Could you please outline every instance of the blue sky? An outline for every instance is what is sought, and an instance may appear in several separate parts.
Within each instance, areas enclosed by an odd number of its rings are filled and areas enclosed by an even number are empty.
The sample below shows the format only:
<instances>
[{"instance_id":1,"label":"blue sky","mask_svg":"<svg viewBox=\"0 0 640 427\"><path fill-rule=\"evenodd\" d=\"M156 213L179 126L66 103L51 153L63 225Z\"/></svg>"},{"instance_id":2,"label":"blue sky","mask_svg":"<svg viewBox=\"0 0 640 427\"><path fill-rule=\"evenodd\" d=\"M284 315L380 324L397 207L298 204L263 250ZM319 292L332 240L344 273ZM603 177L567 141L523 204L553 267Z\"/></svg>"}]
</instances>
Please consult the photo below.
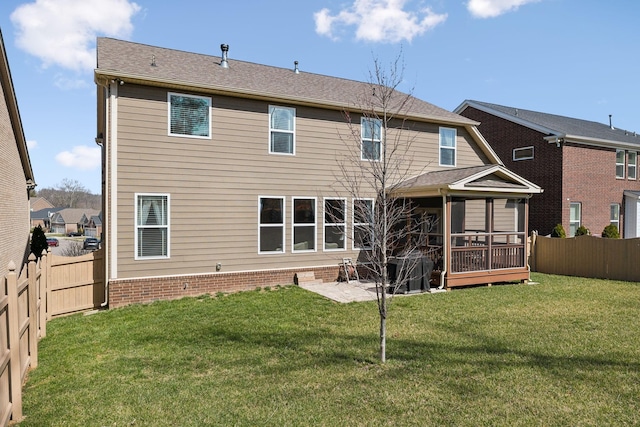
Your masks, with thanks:
<instances>
[{"instance_id":1,"label":"blue sky","mask_svg":"<svg viewBox=\"0 0 640 427\"><path fill-rule=\"evenodd\" d=\"M229 58L282 67L292 67L295 59L303 71L367 81L375 58L387 65L402 51L405 69L402 90L450 111L467 98L606 123L610 113L615 127L640 132L640 83L640 2L633 0L425 0L319 0L309 1L273 0L180 0L39 0L33 1L1 0L0 22L38 188L54 187L66 178L77 180L96 195L100 192L100 152L94 141L96 134L96 101L93 74L96 36L108 36L152 45L220 56L220 43L230 44Z\"/></svg>"}]
</instances>

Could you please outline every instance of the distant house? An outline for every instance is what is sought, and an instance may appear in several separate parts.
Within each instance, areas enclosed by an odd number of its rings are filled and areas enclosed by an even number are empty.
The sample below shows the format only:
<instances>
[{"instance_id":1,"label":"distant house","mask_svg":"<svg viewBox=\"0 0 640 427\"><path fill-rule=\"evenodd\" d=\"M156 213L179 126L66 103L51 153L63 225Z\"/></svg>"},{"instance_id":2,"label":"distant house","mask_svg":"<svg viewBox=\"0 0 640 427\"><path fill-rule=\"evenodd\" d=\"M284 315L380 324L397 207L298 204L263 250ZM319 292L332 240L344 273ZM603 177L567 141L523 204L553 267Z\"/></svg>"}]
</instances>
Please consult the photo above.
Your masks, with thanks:
<instances>
[{"instance_id":1,"label":"distant house","mask_svg":"<svg viewBox=\"0 0 640 427\"><path fill-rule=\"evenodd\" d=\"M65 208L45 208L37 211L31 211L30 214L31 228L41 226L44 231L49 231L51 227L51 219L55 213Z\"/></svg>"},{"instance_id":2,"label":"distant house","mask_svg":"<svg viewBox=\"0 0 640 427\"><path fill-rule=\"evenodd\" d=\"M358 125L356 138L361 138L360 154L361 162L378 162L381 147L398 134L395 128L381 136L379 119L364 116L354 103L374 96L371 84L300 71L297 66L287 69L228 59L224 45L221 58L105 38L97 39L98 133L96 140L103 146L103 209L106 280L110 306L199 294L293 283L297 272L313 273L316 278L333 281L338 277L338 266L344 257L358 260L361 252L370 250L367 231L372 227L367 217L356 214L358 207L374 206L376 194L369 188L363 199L337 190L335 184L345 147L341 135L352 135L344 117L346 111ZM434 218L420 243L425 253L442 261L438 283L450 287L528 278L526 247L528 198L542 189L507 169L475 128L476 122L413 97L410 109L403 118L403 134L413 141L413 177L398 189L416 209L416 215Z\"/></svg>"},{"instance_id":3,"label":"distant house","mask_svg":"<svg viewBox=\"0 0 640 427\"><path fill-rule=\"evenodd\" d=\"M84 232L84 226L89 222L88 218L99 213L97 210L86 209L82 208L65 208L54 213L51 219L51 225L50 229L52 233L65 234L72 232Z\"/></svg>"},{"instance_id":4,"label":"distant house","mask_svg":"<svg viewBox=\"0 0 640 427\"><path fill-rule=\"evenodd\" d=\"M612 224L616 225L624 237L640 237L639 205L640 181L638 174L638 153L640 149L640 135L606 124L472 100L466 100L453 111L480 123L478 129L510 170L542 186L545 191L532 197L530 204L530 228L544 235L549 234L557 223L563 224L568 236L573 236L580 225L585 226L595 235L600 235L605 226Z\"/></svg>"},{"instance_id":5,"label":"distant house","mask_svg":"<svg viewBox=\"0 0 640 427\"><path fill-rule=\"evenodd\" d=\"M42 211L40 210L49 209L53 209L54 205L49 202L46 198L42 197L35 197L30 200L30 208L31 212Z\"/></svg>"},{"instance_id":6,"label":"distant house","mask_svg":"<svg viewBox=\"0 0 640 427\"><path fill-rule=\"evenodd\" d=\"M13 262L19 271L29 251L30 208L29 201L29 193L36 185L23 129L3 38L0 30L0 156L2 163L0 174L0 278L4 278L8 271L8 262Z\"/></svg>"},{"instance_id":7,"label":"distant house","mask_svg":"<svg viewBox=\"0 0 640 427\"><path fill-rule=\"evenodd\" d=\"M102 217L101 213L96 215L91 215L87 218L86 214L81 220L84 230L84 235L87 236L96 237L100 238L102 234Z\"/></svg>"}]
</instances>

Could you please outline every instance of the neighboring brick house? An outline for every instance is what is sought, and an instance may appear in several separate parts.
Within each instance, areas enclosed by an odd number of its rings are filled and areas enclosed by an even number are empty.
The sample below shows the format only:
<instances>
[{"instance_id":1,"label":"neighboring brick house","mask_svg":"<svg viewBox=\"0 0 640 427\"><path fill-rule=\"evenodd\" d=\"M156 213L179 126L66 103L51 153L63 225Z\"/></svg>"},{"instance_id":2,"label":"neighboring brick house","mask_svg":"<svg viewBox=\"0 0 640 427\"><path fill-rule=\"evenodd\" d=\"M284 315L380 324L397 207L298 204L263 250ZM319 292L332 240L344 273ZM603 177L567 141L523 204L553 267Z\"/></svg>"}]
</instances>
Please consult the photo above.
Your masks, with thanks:
<instances>
[{"instance_id":1,"label":"neighboring brick house","mask_svg":"<svg viewBox=\"0 0 640 427\"><path fill-rule=\"evenodd\" d=\"M19 271L29 252L30 207L29 202L29 193L35 186L34 177L20 116L3 39L0 31L0 158L1 162L0 171L0 280L3 280L8 271L8 262L13 262Z\"/></svg>"},{"instance_id":2,"label":"neighboring brick house","mask_svg":"<svg viewBox=\"0 0 640 427\"><path fill-rule=\"evenodd\" d=\"M437 278L443 287L528 279L526 248L528 198L541 189L506 169L475 128L476 122L413 97L384 136L378 108L365 115L359 106L375 101L377 85L310 73L294 68L281 68L229 59L223 44L222 58L105 38L98 38L95 81L98 86L97 142L103 146L103 231L109 306L292 283L297 273L313 273L316 279L336 281L340 262L346 257L356 260L369 246L370 216L361 213L373 209L376 193L366 182L357 196L339 187L340 161L345 155L345 137L357 154L352 173L379 160L385 142L402 136L411 142L410 179L396 189L414 206L417 217L433 219L428 238L417 237L428 254L435 254L444 266ZM355 127L347 125L347 114Z\"/></svg>"},{"instance_id":3,"label":"neighboring brick house","mask_svg":"<svg viewBox=\"0 0 640 427\"><path fill-rule=\"evenodd\" d=\"M42 197L35 197L30 200L30 210L33 212L40 211L48 208L49 209L53 209L54 205L49 202L46 198Z\"/></svg>"},{"instance_id":4,"label":"neighboring brick house","mask_svg":"<svg viewBox=\"0 0 640 427\"><path fill-rule=\"evenodd\" d=\"M611 125L472 100L466 100L453 111L481 123L477 128L509 169L544 188L544 192L533 196L530 202L530 228L544 235L550 234L556 224L561 223L569 236L573 236L580 225L587 227L593 235L600 235L606 225L616 224L624 237L639 237L638 208L638 196L636 192L640 191L640 181L638 177L638 152L640 148L640 136L633 132L615 128Z\"/></svg>"}]
</instances>

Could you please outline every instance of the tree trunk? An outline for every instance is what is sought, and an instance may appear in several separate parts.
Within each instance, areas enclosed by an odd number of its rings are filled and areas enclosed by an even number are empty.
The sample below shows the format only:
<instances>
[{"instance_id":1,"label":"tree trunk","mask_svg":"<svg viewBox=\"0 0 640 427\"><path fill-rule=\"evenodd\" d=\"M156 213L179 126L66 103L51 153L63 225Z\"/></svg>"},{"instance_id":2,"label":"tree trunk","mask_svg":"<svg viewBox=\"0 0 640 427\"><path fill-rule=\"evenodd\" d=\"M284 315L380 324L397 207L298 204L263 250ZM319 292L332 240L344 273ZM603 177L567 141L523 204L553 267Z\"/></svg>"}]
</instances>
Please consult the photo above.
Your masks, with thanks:
<instances>
[{"instance_id":1,"label":"tree trunk","mask_svg":"<svg viewBox=\"0 0 640 427\"><path fill-rule=\"evenodd\" d=\"M380 359L381 363L385 363L386 361L386 319L384 316L380 316Z\"/></svg>"}]
</instances>

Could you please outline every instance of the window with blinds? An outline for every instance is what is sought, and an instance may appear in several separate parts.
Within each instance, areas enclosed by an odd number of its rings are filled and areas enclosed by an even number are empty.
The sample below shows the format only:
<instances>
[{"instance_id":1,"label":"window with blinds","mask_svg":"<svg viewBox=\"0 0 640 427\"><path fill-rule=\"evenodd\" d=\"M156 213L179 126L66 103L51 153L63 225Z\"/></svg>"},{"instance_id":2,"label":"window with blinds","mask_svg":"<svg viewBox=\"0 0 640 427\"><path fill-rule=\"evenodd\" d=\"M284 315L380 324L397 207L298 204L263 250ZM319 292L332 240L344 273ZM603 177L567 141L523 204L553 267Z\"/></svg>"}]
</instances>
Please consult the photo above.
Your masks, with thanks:
<instances>
[{"instance_id":1,"label":"window with blinds","mask_svg":"<svg viewBox=\"0 0 640 427\"><path fill-rule=\"evenodd\" d=\"M136 210L135 214L136 220L135 248L136 259L162 258L169 258L169 195L147 194L136 194Z\"/></svg>"},{"instance_id":2,"label":"window with blinds","mask_svg":"<svg viewBox=\"0 0 640 427\"><path fill-rule=\"evenodd\" d=\"M169 115L169 135L174 136L205 138L211 138L210 123L211 98L198 96L173 93L168 93Z\"/></svg>"},{"instance_id":3,"label":"window with blinds","mask_svg":"<svg viewBox=\"0 0 640 427\"><path fill-rule=\"evenodd\" d=\"M270 145L269 150L270 153L285 154L295 154L295 109L277 106L269 106Z\"/></svg>"},{"instance_id":4,"label":"window with blinds","mask_svg":"<svg viewBox=\"0 0 640 427\"><path fill-rule=\"evenodd\" d=\"M382 133L382 129L381 120L372 118L362 118L361 119L361 160L372 160L376 161L380 160L381 153Z\"/></svg>"},{"instance_id":5,"label":"window with blinds","mask_svg":"<svg viewBox=\"0 0 640 427\"><path fill-rule=\"evenodd\" d=\"M439 145L440 149L439 164L441 166L456 166L456 129L451 128L447 128L441 127L439 133Z\"/></svg>"}]
</instances>

